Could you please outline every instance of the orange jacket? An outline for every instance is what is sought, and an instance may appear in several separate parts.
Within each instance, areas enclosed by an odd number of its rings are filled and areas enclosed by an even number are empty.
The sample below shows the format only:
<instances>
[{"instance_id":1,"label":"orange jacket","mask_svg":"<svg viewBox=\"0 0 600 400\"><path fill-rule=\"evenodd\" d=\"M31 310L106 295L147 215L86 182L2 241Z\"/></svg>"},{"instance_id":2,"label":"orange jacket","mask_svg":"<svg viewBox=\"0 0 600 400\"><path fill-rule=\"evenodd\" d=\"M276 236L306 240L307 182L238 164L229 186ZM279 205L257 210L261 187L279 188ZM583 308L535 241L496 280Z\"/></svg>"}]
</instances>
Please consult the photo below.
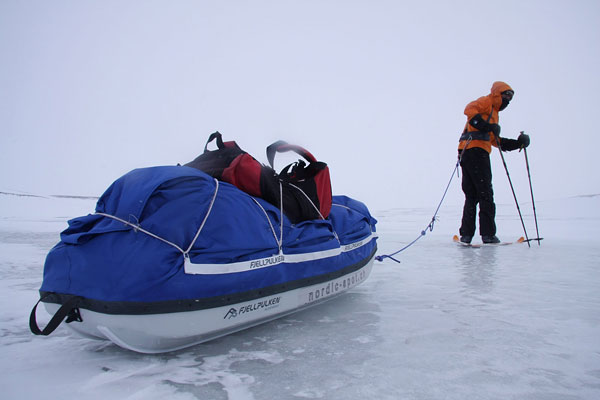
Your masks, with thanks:
<instances>
[{"instance_id":1,"label":"orange jacket","mask_svg":"<svg viewBox=\"0 0 600 400\"><path fill-rule=\"evenodd\" d=\"M465 108L464 113L467 117L467 122L465 128L467 132L480 132L468 123L476 114L480 114L484 120L492 124L498 124L499 119L498 112L502 102L502 98L501 93L507 90L513 90L509 85L500 81L498 81L493 84L489 95L481 97L476 100L469 103ZM491 154L491 145L498 147L496 141L495 135L489 131L489 140L471 140L466 148L481 147ZM464 149L468 140L460 140L458 149Z\"/></svg>"}]
</instances>

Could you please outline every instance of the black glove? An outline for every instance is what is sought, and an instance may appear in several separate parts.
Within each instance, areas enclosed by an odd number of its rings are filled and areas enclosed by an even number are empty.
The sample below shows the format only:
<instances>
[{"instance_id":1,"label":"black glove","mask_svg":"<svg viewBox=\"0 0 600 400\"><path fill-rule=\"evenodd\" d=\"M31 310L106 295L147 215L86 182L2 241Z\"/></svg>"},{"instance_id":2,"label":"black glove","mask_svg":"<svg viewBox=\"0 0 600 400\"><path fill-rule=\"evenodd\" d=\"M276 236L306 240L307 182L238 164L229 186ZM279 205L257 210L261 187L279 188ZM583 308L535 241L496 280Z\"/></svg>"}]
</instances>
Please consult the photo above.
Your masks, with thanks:
<instances>
[{"instance_id":1,"label":"black glove","mask_svg":"<svg viewBox=\"0 0 600 400\"><path fill-rule=\"evenodd\" d=\"M500 134L501 129L500 126L498 124L491 124L489 125L490 129L489 129L497 138Z\"/></svg>"},{"instance_id":2,"label":"black glove","mask_svg":"<svg viewBox=\"0 0 600 400\"><path fill-rule=\"evenodd\" d=\"M490 124L484 120L480 114L476 114L469 122L469 124L478 130L482 132L491 132L495 134L493 135L499 136L500 132L500 126L497 124Z\"/></svg>"},{"instance_id":3,"label":"black glove","mask_svg":"<svg viewBox=\"0 0 600 400\"><path fill-rule=\"evenodd\" d=\"M529 146L530 144L530 139L529 135L522 133L518 136L517 140L520 146L520 148L525 148Z\"/></svg>"}]
</instances>

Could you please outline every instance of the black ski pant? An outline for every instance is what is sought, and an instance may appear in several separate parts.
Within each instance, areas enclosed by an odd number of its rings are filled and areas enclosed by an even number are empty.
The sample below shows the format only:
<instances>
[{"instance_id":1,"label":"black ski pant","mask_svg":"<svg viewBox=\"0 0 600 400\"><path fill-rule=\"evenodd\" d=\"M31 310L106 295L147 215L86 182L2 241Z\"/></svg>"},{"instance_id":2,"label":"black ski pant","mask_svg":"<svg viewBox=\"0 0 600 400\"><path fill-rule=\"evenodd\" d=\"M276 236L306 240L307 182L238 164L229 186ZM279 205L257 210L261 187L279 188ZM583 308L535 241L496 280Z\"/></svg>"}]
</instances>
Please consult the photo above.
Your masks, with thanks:
<instances>
[{"instance_id":1,"label":"black ski pant","mask_svg":"<svg viewBox=\"0 0 600 400\"><path fill-rule=\"evenodd\" d=\"M496 234L495 215L495 204L493 199L492 174L489 154L486 150L476 147L463 151L461 165L463 174L462 181L462 189L465 195L465 201L463 210L462 223L459 231L461 236L474 236L476 225L476 221L477 205L479 205L479 229L481 236L491 236Z\"/></svg>"}]
</instances>

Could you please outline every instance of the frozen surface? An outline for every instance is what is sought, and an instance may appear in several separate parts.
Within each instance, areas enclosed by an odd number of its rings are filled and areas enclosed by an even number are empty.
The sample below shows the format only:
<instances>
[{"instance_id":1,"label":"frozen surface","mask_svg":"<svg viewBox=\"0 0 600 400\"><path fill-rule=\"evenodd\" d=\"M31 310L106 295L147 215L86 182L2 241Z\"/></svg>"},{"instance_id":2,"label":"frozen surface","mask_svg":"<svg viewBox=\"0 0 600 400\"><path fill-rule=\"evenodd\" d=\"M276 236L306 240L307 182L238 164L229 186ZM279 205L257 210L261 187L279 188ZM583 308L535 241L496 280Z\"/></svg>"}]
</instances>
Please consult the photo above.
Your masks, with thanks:
<instances>
[{"instance_id":1,"label":"frozen surface","mask_svg":"<svg viewBox=\"0 0 600 400\"><path fill-rule=\"evenodd\" d=\"M389 260L376 264L369 279L351 292L322 305L267 324L177 352L160 355L143 355L130 352L106 342L77 338L63 324L49 338L33 337L28 328L29 312L37 300L45 254L56 243L67 219L93 211L94 200L47 197L29 197L0 194L0 380L3 399L65 398L88 399L446 399L500 399L567 400L600 398L600 196L586 196L541 202L537 205L542 245L517 245L472 249L459 247L450 241L459 224L460 207L444 206L434 230L399 255L401 265ZM414 239L429 222L433 210L413 208L377 211L380 254L393 252ZM513 205L498 205L499 238L512 241L523 233ZM525 221L530 238L536 236L530 206L524 203ZM37 315L43 325L49 317L40 309Z\"/></svg>"}]
</instances>

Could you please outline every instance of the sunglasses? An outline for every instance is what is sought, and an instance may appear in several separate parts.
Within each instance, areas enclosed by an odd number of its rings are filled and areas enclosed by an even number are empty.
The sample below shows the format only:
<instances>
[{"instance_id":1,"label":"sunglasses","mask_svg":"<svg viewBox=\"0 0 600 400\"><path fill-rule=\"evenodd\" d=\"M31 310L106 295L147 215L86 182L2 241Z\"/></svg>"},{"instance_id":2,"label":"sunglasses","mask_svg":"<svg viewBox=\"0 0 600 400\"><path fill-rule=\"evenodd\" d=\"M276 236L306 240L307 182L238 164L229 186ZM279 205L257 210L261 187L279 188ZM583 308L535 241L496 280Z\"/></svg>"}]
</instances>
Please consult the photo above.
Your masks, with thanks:
<instances>
[{"instance_id":1,"label":"sunglasses","mask_svg":"<svg viewBox=\"0 0 600 400\"><path fill-rule=\"evenodd\" d=\"M507 98L509 100L513 99L514 91L510 90L507 90L501 93L502 97Z\"/></svg>"}]
</instances>

